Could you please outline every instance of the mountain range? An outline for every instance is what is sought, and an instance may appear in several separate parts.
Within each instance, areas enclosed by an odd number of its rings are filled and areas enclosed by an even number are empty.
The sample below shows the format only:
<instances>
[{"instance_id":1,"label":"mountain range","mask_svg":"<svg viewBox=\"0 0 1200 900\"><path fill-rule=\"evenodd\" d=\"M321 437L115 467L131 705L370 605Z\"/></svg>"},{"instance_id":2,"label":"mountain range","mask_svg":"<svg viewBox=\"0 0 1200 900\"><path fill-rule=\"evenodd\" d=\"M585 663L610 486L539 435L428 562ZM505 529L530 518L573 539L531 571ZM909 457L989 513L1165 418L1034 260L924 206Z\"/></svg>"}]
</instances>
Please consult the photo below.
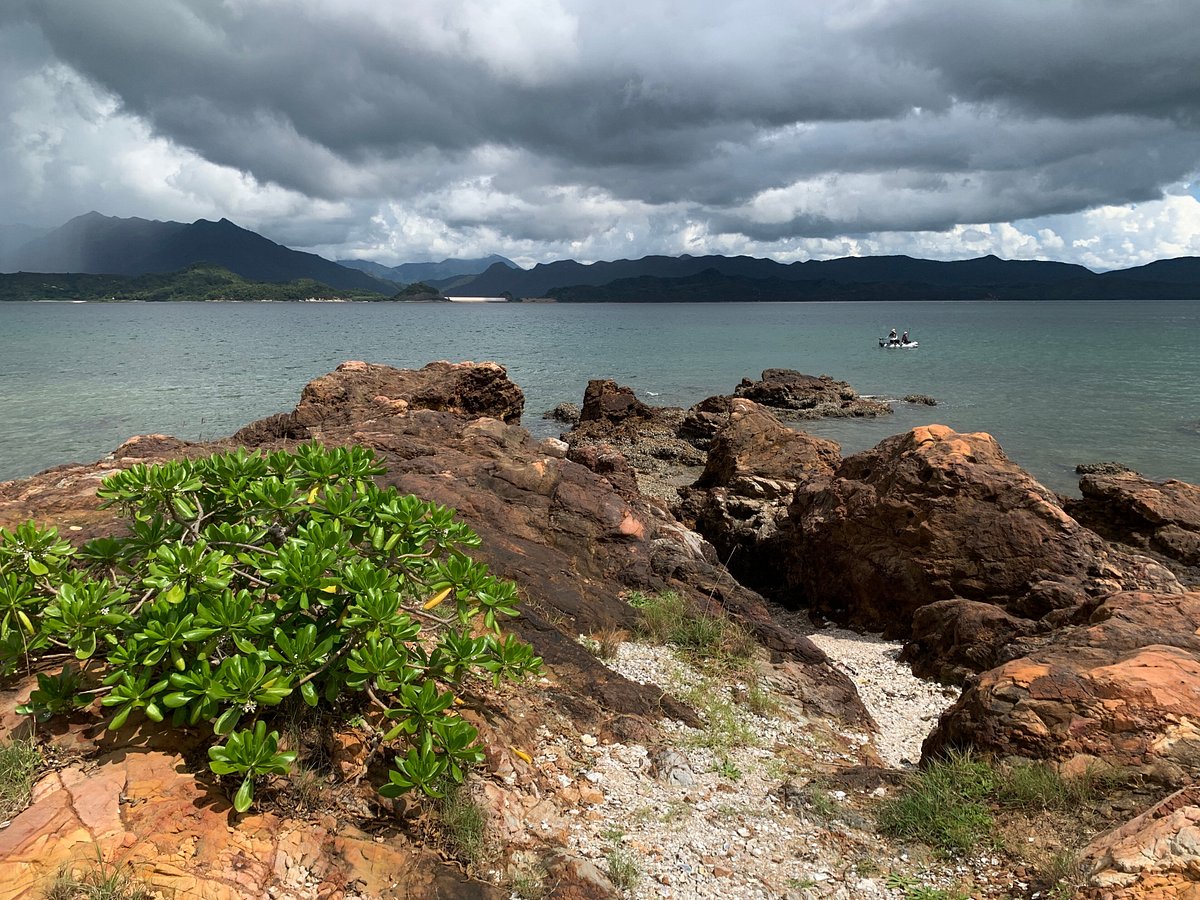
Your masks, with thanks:
<instances>
[{"instance_id":1,"label":"mountain range","mask_svg":"<svg viewBox=\"0 0 1200 900\"><path fill-rule=\"evenodd\" d=\"M563 260L520 271L494 265L475 278L458 281L453 287L434 282L449 295L545 297L567 302L610 301L635 302L745 300L768 301L802 300L985 299L1081 299L1200 298L1200 259L1193 257L1157 261L1144 266L1099 274L1079 265L1048 261L1003 260L993 256L957 261L935 261L902 256L853 257L786 264L754 257L686 256L652 256L641 259L585 264Z\"/></svg>"},{"instance_id":2,"label":"mountain range","mask_svg":"<svg viewBox=\"0 0 1200 900\"><path fill-rule=\"evenodd\" d=\"M337 289L395 295L397 286L425 282L448 296L507 296L517 299L546 297L566 302L611 301L641 302L742 300L1043 299L1200 299L1200 258L1188 257L1158 261L1130 269L1097 273L1079 265L1048 261L1003 260L993 256L946 262L899 256L854 257L787 263L743 256L658 256L584 264L571 260L540 264L526 271L502 256L387 266L368 260L334 261L285 247L225 219L189 223L109 217L92 211L52 230L15 226L0 227L0 271L138 276L176 272L201 264L223 268L249 282L276 283L307 281Z\"/></svg>"}]
</instances>

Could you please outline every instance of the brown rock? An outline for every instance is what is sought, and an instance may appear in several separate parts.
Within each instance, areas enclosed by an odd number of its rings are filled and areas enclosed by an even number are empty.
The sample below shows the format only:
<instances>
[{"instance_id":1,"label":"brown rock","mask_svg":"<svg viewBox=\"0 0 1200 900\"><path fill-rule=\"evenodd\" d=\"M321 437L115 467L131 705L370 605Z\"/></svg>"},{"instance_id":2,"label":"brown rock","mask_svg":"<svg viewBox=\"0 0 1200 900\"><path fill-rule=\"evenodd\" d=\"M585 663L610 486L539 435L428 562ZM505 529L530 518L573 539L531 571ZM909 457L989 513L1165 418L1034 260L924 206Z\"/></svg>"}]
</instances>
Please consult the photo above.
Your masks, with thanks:
<instances>
[{"instance_id":1,"label":"brown rock","mask_svg":"<svg viewBox=\"0 0 1200 900\"><path fill-rule=\"evenodd\" d=\"M557 850L543 858L542 866L546 873L545 883L553 886L546 896L547 900L600 900L619 897L619 893L605 874L593 863L575 856L564 850Z\"/></svg>"},{"instance_id":2,"label":"brown rock","mask_svg":"<svg viewBox=\"0 0 1200 900\"><path fill-rule=\"evenodd\" d=\"M228 800L188 772L179 756L128 749L102 757L89 766L74 766L44 777L37 787L32 804L0 832L0 854L6 875L0 894L7 898L40 898L60 866L102 860L127 864L132 874L167 896L199 896L227 900L266 895L268 889L308 888L306 893L324 895L354 883L370 895L381 896L397 884L405 884L410 897L454 896L499 898L499 892L484 883L470 881L424 852L399 844L380 844L348 827L335 837L314 824L252 814L232 818Z\"/></svg>"},{"instance_id":3,"label":"brown rock","mask_svg":"<svg viewBox=\"0 0 1200 900\"><path fill-rule=\"evenodd\" d=\"M711 445L704 471L696 485L700 487L726 487L746 496L779 496L769 486L757 487L774 482L793 484L815 474L831 475L841 461L840 448L836 443L786 428L768 409L750 401L737 398L730 401L727 423L716 434Z\"/></svg>"},{"instance_id":4,"label":"brown rock","mask_svg":"<svg viewBox=\"0 0 1200 900\"><path fill-rule=\"evenodd\" d=\"M840 460L838 444L787 428L766 408L746 399L730 399L725 423L713 437L704 471L692 487L680 490L681 501L675 513L709 540L731 571L742 583L768 594L780 593L785 584L777 561L781 550L775 544L779 521L786 517L788 503L799 482L816 475L830 475Z\"/></svg>"},{"instance_id":5,"label":"brown rock","mask_svg":"<svg viewBox=\"0 0 1200 900\"><path fill-rule=\"evenodd\" d=\"M986 670L1023 655L1018 641L1037 632L1037 624L1027 619L1018 618L991 604L964 600L935 601L914 611L910 640L903 650L900 660L911 664L915 675L952 683L961 683L971 674Z\"/></svg>"},{"instance_id":6,"label":"brown rock","mask_svg":"<svg viewBox=\"0 0 1200 900\"><path fill-rule=\"evenodd\" d=\"M1154 481L1131 472L1116 474L1090 474L1080 479L1081 500L1068 501L1068 509L1078 519L1106 537L1143 549L1154 551L1187 567L1200 567L1200 486L1176 480Z\"/></svg>"},{"instance_id":7,"label":"brown rock","mask_svg":"<svg viewBox=\"0 0 1200 900\"><path fill-rule=\"evenodd\" d=\"M985 434L959 434L942 425L929 425L885 440L872 450L847 458L833 476L815 477L799 487L780 536L786 550L783 561L789 585L828 618L896 636L907 636L914 610L937 601L962 598L1021 610L1039 582L1065 584L1068 590L1098 592L1135 586L1121 559L1098 535L1080 525L1061 508L1056 496L1009 460L992 437ZM1046 605L1043 597L1030 605Z\"/></svg>"},{"instance_id":8,"label":"brown rock","mask_svg":"<svg viewBox=\"0 0 1200 900\"><path fill-rule=\"evenodd\" d=\"M320 436L332 427L351 425L377 418L403 415L412 408L449 412L464 418L487 416L507 422L519 422L524 406L524 398L519 388L509 380L504 367L492 362L472 363L433 362L418 370L404 370L357 361L341 363L335 371L312 381L305 387L298 405L292 413L275 415L251 424L234 435L235 442L253 445L277 439L301 439Z\"/></svg>"},{"instance_id":9,"label":"brown rock","mask_svg":"<svg viewBox=\"0 0 1200 900\"><path fill-rule=\"evenodd\" d=\"M806 375L793 370L772 368L763 371L761 381L755 382L745 379L735 388L735 396L745 398L770 407L787 410L803 418L815 418L833 416L871 417L890 414L892 410L888 404L875 400L863 398L846 382L836 381L827 375L816 376Z\"/></svg>"},{"instance_id":10,"label":"brown rock","mask_svg":"<svg viewBox=\"0 0 1200 900\"><path fill-rule=\"evenodd\" d=\"M981 674L945 714L923 747L926 756L950 746L973 746L1003 756L1066 759L1085 754L1110 765L1150 771L1162 760L1194 769L1200 741L1200 655L1200 593L1158 595L1128 592L1111 595L1093 607L1090 625L1067 627L1053 633L1039 649Z\"/></svg>"},{"instance_id":11,"label":"brown rock","mask_svg":"<svg viewBox=\"0 0 1200 900\"><path fill-rule=\"evenodd\" d=\"M1086 869L1091 896L1107 895L1122 900L1152 896L1193 900L1200 895L1200 789L1194 786L1176 792L1142 814L1117 828L1094 839L1079 855Z\"/></svg>"},{"instance_id":12,"label":"brown rock","mask_svg":"<svg viewBox=\"0 0 1200 900\"><path fill-rule=\"evenodd\" d=\"M589 381L585 391L582 408L579 414L579 422L599 421L622 422L631 418L651 418L653 409L637 399L632 389L618 384L611 380L597 379Z\"/></svg>"}]
</instances>

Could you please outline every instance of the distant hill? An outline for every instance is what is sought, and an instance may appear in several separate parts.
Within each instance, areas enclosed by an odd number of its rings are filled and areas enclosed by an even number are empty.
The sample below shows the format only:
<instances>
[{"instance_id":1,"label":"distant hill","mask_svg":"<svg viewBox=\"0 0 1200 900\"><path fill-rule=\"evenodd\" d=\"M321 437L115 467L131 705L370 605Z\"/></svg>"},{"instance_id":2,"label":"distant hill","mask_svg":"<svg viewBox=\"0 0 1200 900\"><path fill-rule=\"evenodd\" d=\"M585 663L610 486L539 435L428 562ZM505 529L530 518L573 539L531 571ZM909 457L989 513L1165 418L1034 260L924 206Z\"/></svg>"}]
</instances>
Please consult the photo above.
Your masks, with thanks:
<instances>
[{"instance_id":1,"label":"distant hill","mask_svg":"<svg viewBox=\"0 0 1200 900\"><path fill-rule=\"evenodd\" d=\"M349 269L316 255L292 250L222 218L218 223L202 219L190 224L133 218L121 219L90 212L30 241L8 256L6 266L10 271L126 275L175 272L200 262L217 265L254 282L278 282L309 279L337 288L390 293L390 287L360 271Z\"/></svg>"},{"instance_id":2,"label":"distant hill","mask_svg":"<svg viewBox=\"0 0 1200 900\"><path fill-rule=\"evenodd\" d=\"M28 273L0 274L0 301L133 301L156 302L183 301L258 301L357 300L385 301L388 296L378 292L332 287L307 278L281 282L253 282L219 266L196 264L178 272L135 276L70 273Z\"/></svg>"},{"instance_id":3,"label":"distant hill","mask_svg":"<svg viewBox=\"0 0 1200 900\"><path fill-rule=\"evenodd\" d=\"M357 269L379 278L405 285L420 282L430 283L447 281L480 274L494 264L513 269L519 269L516 263L500 255L493 254L483 258L471 259L445 259L440 262L429 262L407 263L391 267L367 260L344 259L336 261L343 266Z\"/></svg>"},{"instance_id":4,"label":"distant hill","mask_svg":"<svg viewBox=\"0 0 1200 900\"><path fill-rule=\"evenodd\" d=\"M728 300L1077 299L1200 298L1200 259L1167 260L1130 270L1099 275L1082 266L1058 262L1002 260L994 256L946 262L899 256L857 257L786 264L747 257L654 257L587 264L563 260L521 271L494 265L478 276L440 287L450 296L497 296L507 293L517 298L550 297L566 302L606 301L613 302L695 301Z\"/></svg>"}]
</instances>

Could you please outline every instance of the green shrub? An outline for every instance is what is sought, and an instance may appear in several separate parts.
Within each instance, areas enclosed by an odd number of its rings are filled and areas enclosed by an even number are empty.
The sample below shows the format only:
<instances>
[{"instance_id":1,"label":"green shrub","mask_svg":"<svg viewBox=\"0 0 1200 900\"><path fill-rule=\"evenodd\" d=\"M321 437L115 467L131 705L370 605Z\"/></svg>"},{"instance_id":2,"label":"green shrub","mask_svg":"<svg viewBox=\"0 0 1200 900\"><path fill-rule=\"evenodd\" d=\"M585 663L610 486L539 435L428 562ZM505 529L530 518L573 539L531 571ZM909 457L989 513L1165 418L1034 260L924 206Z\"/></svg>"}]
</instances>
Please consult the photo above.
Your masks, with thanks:
<instances>
[{"instance_id":1,"label":"green shrub","mask_svg":"<svg viewBox=\"0 0 1200 900\"><path fill-rule=\"evenodd\" d=\"M225 743L209 751L213 771L243 777L234 802L239 810L251 805L255 780L290 769L296 753L279 749L277 731L267 729L286 698L297 696L308 708L328 703L343 714L364 713L394 754L388 781L379 791L390 797L416 788L435 797L483 758L475 728L453 713L456 689L466 677L519 678L541 666L529 645L502 633L501 622L517 613L517 590L465 554L480 539L447 508L376 486L371 477L382 472L370 450L305 444L292 453L247 454L245 450L154 466L136 465L105 479L99 493L105 505L118 507L130 520L126 536L92 541L76 551L53 530L27 522L10 532L0 528L0 670L9 674L67 656L75 661L57 674L39 673L37 688L22 711L43 719L69 712L97 695L115 730L136 715L182 728L207 724Z\"/></svg>"},{"instance_id":2,"label":"green shrub","mask_svg":"<svg viewBox=\"0 0 1200 900\"><path fill-rule=\"evenodd\" d=\"M881 831L896 837L919 840L947 854L971 850L991 837L994 821L986 802L995 788L995 773L989 764L967 752L951 754L934 762L911 777L897 797L882 804L879 817Z\"/></svg>"}]
</instances>

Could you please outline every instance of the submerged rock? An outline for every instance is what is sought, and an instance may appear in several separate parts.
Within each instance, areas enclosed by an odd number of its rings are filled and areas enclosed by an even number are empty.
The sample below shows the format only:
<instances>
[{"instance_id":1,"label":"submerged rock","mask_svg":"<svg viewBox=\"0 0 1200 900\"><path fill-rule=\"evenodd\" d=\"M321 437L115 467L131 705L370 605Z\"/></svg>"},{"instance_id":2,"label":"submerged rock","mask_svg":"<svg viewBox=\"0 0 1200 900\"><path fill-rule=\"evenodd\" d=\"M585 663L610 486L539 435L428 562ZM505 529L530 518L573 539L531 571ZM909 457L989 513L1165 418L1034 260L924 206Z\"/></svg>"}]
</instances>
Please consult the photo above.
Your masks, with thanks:
<instances>
[{"instance_id":1,"label":"submerged rock","mask_svg":"<svg viewBox=\"0 0 1200 900\"><path fill-rule=\"evenodd\" d=\"M763 371L760 381L754 382L744 378L735 390L735 396L749 399L766 406L789 411L800 418L839 417L871 417L891 414L891 407L886 403L868 398L862 398L847 382L836 381L828 375L812 376L788 369L771 368Z\"/></svg>"}]
</instances>

